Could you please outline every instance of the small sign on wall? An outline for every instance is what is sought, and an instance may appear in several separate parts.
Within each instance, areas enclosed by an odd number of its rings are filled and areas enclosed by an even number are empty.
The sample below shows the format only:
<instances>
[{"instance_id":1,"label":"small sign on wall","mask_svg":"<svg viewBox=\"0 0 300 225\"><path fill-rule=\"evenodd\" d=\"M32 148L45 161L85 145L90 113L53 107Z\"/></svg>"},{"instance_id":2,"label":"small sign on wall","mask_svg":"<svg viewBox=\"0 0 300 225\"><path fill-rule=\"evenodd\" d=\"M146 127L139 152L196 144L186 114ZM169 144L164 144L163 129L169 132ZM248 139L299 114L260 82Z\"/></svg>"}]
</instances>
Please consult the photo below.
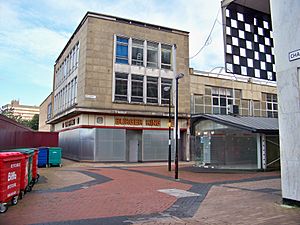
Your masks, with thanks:
<instances>
[{"instance_id":1,"label":"small sign on wall","mask_svg":"<svg viewBox=\"0 0 300 225\"><path fill-rule=\"evenodd\" d=\"M96 95L90 95L86 94L85 97L86 98L92 99L96 99Z\"/></svg>"},{"instance_id":2,"label":"small sign on wall","mask_svg":"<svg viewBox=\"0 0 300 225\"><path fill-rule=\"evenodd\" d=\"M300 49L293 51L289 53L289 61L292 61L300 59Z\"/></svg>"}]
</instances>

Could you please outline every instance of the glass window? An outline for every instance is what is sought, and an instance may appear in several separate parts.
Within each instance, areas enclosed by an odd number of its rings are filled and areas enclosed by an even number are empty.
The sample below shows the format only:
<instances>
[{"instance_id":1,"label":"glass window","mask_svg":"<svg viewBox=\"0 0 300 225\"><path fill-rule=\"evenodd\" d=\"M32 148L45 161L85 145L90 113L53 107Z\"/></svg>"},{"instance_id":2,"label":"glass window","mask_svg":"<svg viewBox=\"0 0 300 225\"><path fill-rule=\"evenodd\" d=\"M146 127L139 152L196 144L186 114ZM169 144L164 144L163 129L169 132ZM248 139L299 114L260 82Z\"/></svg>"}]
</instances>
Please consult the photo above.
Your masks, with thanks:
<instances>
[{"instance_id":1,"label":"glass window","mask_svg":"<svg viewBox=\"0 0 300 225\"><path fill-rule=\"evenodd\" d=\"M273 117L277 118L278 116L278 110L277 95L275 94L266 93L262 93L262 98L264 102L263 101L262 107L267 109L267 114L265 114L269 117Z\"/></svg>"},{"instance_id":2,"label":"glass window","mask_svg":"<svg viewBox=\"0 0 300 225\"><path fill-rule=\"evenodd\" d=\"M131 78L131 102L138 102L142 103L143 101L143 81L144 77L140 75L132 75Z\"/></svg>"},{"instance_id":3,"label":"glass window","mask_svg":"<svg viewBox=\"0 0 300 225\"><path fill-rule=\"evenodd\" d=\"M162 78L161 79L161 104L169 104L171 88L172 84L172 79ZM170 89L168 91L164 90L166 87L170 87Z\"/></svg>"},{"instance_id":4,"label":"glass window","mask_svg":"<svg viewBox=\"0 0 300 225\"><path fill-rule=\"evenodd\" d=\"M66 72L65 76L68 76L69 72L69 55L66 60L66 65L67 69L66 67Z\"/></svg>"},{"instance_id":5,"label":"glass window","mask_svg":"<svg viewBox=\"0 0 300 225\"><path fill-rule=\"evenodd\" d=\"M65 59L64 63L64 67L63 76L61 78L65 77L67 73L67 60Z\"/></svg>"},{"instance_id":6,"label":"glass window","mask_svg":"<svg viewBox=\"0 0 300 225\"><path fill-rule=\"evenodd\" d=\"M47 109L47 118L48 120L51 119L52 107L52 103L49 103Z\"/></svg>"},{"instance_id":7,"label":"glass window","mask_svg":"<svg viewBox=\"0 0 300 225\"><path fill-rule=\"evenodd\" d=\"M71 50L70 55L70 72L72 72L73 68L73 50Z\"/></svg>"},{"instance_id":8,"label":"glass window","mask_svg":"<svg viewBox=\"0 0 300 225\"><path fill-rule=\"evenodd\" d=\"M77 43L76 48L76 68L78 66L79 60L79 43Z\"/></svg>"},{"instance_id":9,"label":"glass window","mask_svg":"<svg viewBox=\"0 0 300 225\"><path fill-rule=\"evenodd\" d=\"M227 113L226 107L220 107L220 114L224 115L228 114Z\"/></svg>"},{"instance_id":10,"label":"glass window","mask_svg":"<svg viewBox=\"0 0 300 225\"><path fill-rule=\"evenodd\" d=\"M156 68L158 67L158 45L157 43L149 42L147 44L147 67L151 67Z\"/></svg>"},{"instance_id":11,"label":"glass window","mask_svg":"<svg viewBox=\"0 0 300 225\"><path fill-rule=\"evenodd\" d=\"M228 108L229 105L233 104L233 89L224 88L214 87L206 87L205 90L205 99L211 99L211 102L206 101L204 102L205 106L205 109L209 107L212 107L212 113L215 114L227 114ZM205 113L207 113L207 110L205 110Z\"/></svg>"},{"instance_id":12,"label":"glass window","mask_svg":"<svg viewBox=\"0 0 300 225\"><path fill-rule=\"evenodd\" d=\"M213 87L211 92L213 96L218 96L219 94L219 88L215 88Z\"/></svg>"},{"instance_id":13,"label":"glass window","mask_svg":"<svg viewBox=\"0 0 300 225\"><path fill-rule=\"evenodd\" d=\"M218 107L213 107L213 114L220 114L220 108Z\"/></svg>"},{"instance_id":14,"label":"glass window","mask_svg":"<svg viewBox=\"0 0 300 225\"><path fill-rule=\"evenodd\" d=\"M128 64L128 38L125 38L117 37L116 50L116 63L127 64Z\"/></svg>"},{"instance_id":15,"label":"glass window","mask_svg":"<svg viewBox=\"0 0 300 225\"><path fill-rule=\"evenodd\" d=\"M74 103L78 102L77 101L77 88L78 84L77 77L75 77L74 80Z\"/></svg>"},{"instance_id":16,"label":"glass window","mask_svg":"<svg viewBox=\"0 0 300 225\"><path fill-rule=\"evenodd\" d=\"M76 50L74 46L72 53L73 55L72 59L73 57L72 64L72 69L75 69L76 61L76 54L75 56Z\"/></svg>"},{"instance_id":17,"label":"glass window","mask_svg":"<svg viewBox=\"0 0 300 225\"><path fill-rule=\"evenodd\" d=\"M71 73L71 68L72 70L71 63L71 58L72 54L70 52L69 57L68 65L69 63L68 68L69 68L68 75L72 74Z\"/></svg>"},{"instance_id":18,"label":"glass window","mask_svg":"<svg viewBox=\"0 0 300 225\"><path fill-rule=\"evenodd\" d=\"M219 98L213 98L213 105L217 105L218 107L219 103Z\"/></svg>"},{"instance_id":19,"label":"glass window","mask_svg":"<svg viewBox=\"0 0 300 225\"><path fill-rule=\"evenodd\" d=\"M127 101L127 92L128 82L127 84L128 78L128 74L122 73L116 73L115 76L115 100L120 101Z\"/></svg>"},{"instance_id":20,"label":"glass window","mask_svg":"<svg viewBox=\"0 0 300 225\"><path fill-rule=\"evenodd\" d=\"M143 57L144 45L144 41L133 39L132 42L132 65L143 66Z\"/></svg>"},{"instance_id":21,"label":"glass window","mask_svg":"<svg viewBox=\"0 0 300 225\"><path fill-rule=\"evenodd\" d=\"M227 99L227 105L232 105L233 103L233 99Z\"/></svg>"},{"instance_id":22,"label":"glass window","mask_svg":"<svg viewBox=\"0 0 300 225\"><path fill-rule=\"evenodd\" d=\"M74 80L71 80L70 84L71 82L70 88L71 90L70 93L71 91L70 96L70 104L73 105L74 91Z\"/></svg>"},{"instance_id":23,"label":"glass window","mask_svg":"<svg viewBox=\"0 0 300 225\"><path fill-rule=\"evenodd\" d=\"M220 106L226 106L226 97L221 97L220 100Z\"/></svg>"},{"instance_id":24,"label":"glass window","mask_svg":"<svg viewBox=\"0 0 300 225\"><path fill-rule=\"evenodd\" d=\"M147 77L147 103L158 103L158 78L154 77Z\"/></svg>"},{"instance_id":25,"label":"glass window","mask_svg":"<svg viewBox=\"0 0 300 225\"><path fill-rule=\"evenodd\" d=\"M170 45L166 45L162 44L161 47L161 68L167 69L171 69L171 57L172 47Z\"/></svg>"}]
</instances>

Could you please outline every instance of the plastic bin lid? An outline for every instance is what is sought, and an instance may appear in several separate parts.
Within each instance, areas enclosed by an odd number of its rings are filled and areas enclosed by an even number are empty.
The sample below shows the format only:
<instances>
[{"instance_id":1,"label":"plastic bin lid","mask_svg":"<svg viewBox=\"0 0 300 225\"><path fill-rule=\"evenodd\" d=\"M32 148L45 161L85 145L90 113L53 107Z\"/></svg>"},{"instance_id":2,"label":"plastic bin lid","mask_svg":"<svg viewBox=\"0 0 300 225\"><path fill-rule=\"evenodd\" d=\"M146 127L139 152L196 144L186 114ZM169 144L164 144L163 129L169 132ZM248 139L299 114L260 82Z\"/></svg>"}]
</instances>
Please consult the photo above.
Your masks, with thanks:
<instances>
[{"instance_id":1,"label":"plastic bin lid","mask_svg":"<svg viewBox=\"0 0 300 225\"><path fill-rule=\"evenodd\" d=\"M34 150L27 148L20 148L18 149L11 149L6 151L11 152L20 152L24 154L34 154Z\"/></svg>"},{"instance_id":2,"label":"plastic bin lid","mask_svg":"<svg viewBox=\"0 0 300 225\"><path fill-rule=\"evenodd\" d=\"M12 159L14 160L15 158L22 159L24 157L22 153L18 152L0 152L0 158L1 160L6 159Z\"/></svg>"},{"instance_id":3,"label":"plastic bin lid","mask_svg":"<svg viewBox=\"0 0 300 225\"><path fill-rule=\"evenodd\" d=\"M23 153L30 154L34 153L34 150L30 148L22 148L18 149L15 149L15 150Z\"/></svg>"}]
</instances>

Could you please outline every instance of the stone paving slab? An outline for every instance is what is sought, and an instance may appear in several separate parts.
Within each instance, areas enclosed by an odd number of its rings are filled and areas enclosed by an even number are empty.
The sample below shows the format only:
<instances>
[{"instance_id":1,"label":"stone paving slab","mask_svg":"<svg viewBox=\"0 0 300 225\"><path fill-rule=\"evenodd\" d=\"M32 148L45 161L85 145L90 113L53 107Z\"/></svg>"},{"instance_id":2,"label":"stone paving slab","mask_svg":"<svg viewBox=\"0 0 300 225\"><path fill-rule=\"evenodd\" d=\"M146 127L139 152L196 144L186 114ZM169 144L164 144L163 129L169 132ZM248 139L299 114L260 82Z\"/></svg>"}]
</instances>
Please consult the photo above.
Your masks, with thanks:
<instances>
[{"instance_id":1,"label":"stone paving slab","mask_svg":"<svg viewBox=\"0 0 300 225\"><path fill-rule=\"evenodd\" d=\"M199 194L183 190L175 189L161 189L157 191L168 194L177 198L193 197L201 195Z\"/></svg>"}]
</instances>

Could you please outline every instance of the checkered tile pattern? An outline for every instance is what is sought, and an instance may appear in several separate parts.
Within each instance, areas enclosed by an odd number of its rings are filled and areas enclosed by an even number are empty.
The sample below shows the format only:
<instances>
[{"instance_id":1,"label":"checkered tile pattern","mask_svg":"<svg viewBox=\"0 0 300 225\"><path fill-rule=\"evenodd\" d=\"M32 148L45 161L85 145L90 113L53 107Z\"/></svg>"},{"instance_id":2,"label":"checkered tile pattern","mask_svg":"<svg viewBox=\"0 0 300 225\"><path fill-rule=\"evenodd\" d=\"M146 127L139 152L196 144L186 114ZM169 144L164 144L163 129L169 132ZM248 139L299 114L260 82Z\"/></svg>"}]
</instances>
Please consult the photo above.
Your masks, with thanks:
<instances>
[{"instance_id":1,"label":"checkered tile pattern","mask_svg":"<svg viewBox=\"0 0 300 225\"><path fill-rule=\"evenodd\" d=\"M276 80L274 55L271 19L270 15L245 7L232 3L225 9L226 25L224 33L226 37L225 44L226 60L226 71L229 72L242 75L275 81Z\"/></svg>"}]
</instances>

